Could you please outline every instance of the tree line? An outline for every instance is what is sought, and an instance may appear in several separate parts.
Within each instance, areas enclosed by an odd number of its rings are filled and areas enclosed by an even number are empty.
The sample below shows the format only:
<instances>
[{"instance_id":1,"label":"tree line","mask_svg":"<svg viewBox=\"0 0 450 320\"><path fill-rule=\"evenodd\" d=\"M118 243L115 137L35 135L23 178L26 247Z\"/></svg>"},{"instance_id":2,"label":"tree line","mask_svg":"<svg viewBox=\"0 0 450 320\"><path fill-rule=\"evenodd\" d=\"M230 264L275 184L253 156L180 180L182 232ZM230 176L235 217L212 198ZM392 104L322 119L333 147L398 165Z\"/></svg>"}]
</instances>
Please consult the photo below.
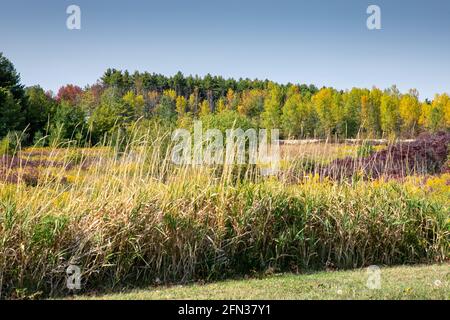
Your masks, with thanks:
<instances>
[{"instance_id":1,"label":"tree line","mask_svg":"<svg viewBox=\"0 0 450 320\"><path fill-rule=\"evenodd\" d=\"M230 126L257 127L270 129L279 127L283 138L336 137L412 137L423 131L449 130L450 126L450 96L445 93L436 95L432 101L421 101L417 90L413 89L403 94L394 86L385 90L374 87L370 89L356 88L344 91L326 87L319 89L313 85L297 84L278 84L268 80L228 79L218 76L185 76L180 72L171 77L159 74L122 71L109 68L96 84L83 88L73 85L62 86L57 93L47 92L39 86L25 88L20 82L20 77L11 62L0 53L0 138L6 137L13 132L21 132L24 142L30 144L47 144L54 140L87 141L94 144L122 129L125 133L127 128L137 123L144 125L150 121L155 121L176 126L190 126L195 118L220 128Z\"/></svg>"}]
</instances>

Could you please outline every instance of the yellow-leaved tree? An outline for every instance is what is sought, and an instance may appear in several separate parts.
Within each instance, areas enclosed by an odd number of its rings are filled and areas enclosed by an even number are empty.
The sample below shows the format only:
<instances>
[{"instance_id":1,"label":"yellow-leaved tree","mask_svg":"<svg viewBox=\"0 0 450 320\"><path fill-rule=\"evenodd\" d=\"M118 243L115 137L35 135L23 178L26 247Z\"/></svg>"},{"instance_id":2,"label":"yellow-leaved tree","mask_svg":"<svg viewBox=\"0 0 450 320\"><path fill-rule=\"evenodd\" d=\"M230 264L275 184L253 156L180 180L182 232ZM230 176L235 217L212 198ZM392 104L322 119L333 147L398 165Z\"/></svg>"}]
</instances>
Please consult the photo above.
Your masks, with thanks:
<instances>
[{"instance_id":1,"label":"yellow-leaved tree","mask_svg":"<svg viewBox=\"0 0 450 320\"><path fill-rule=\"evenodd\" d=\"M205 116L211 113L209 102L207 100L203 100L200 105L200 116Z\"/></svg>"},{"instance_id":2,"label":"yellow-leaved tree","mask_svg":"<svg viewBox=\"0 0 450 320\"><path fill-rule=\"evenodd\" d=\"M320 126L322 130L327 136L331 135L336 126L335 116L337 113L337 108L336 104L339 100L335 98L336 91L330 88L322 88L317 94L313 96L312 101L320 122Z\"/></svg>"},{"instance_id":3,"label":"yellow-leaved tree","mask_svg":"<svg viewBox=\"0 0 450 320\"><path fill-rule=\"evenodd\" d=\"M176 91L172 89L167 89L169 90L164 90L163 95L168 97L172 99L174 101L175 101L177 96Z\"/></svg>"},{"instance_id":4,"label":"yellow-leaved tree","mask_svg":"<svg viewBox=\"0 0 450 320\"><path fill-rule=\"evenodd\" d=\"M395 87L392 89L386 91L383 95L381 99L380 111L381 127L383 133L389 136L397 136L399 132L400 128L400 121L399 104L400 100L399 98L399 94Z\"/></svg>"},{"instance_id":5,"label":"yellow-leaved tree","mask_svg":"<svg viewBox=\"0 0 450 320\"><path fill-rule=\"evenodd\" d=\"M269 83L268 90L268 95L264 102L264 110L261 115L261 119L263 128L270 129L276 129L280 128L281 122L281 107L283 95L282 90L280 86L274 83Z\"/></svg>"},{"instance_id":6,"label":"yellow-leaved tree","mask_svg":"<svg viewBox=\"0 0 450 320\"><path fill-rule=\"evenodd\" d=\"M249 117L255 117L260 114L263 109L264 104L264 100L265 94L263 90L255 89L251 89L253 90L248 90L244 91L237 107L237 111L242 115Z\"/></svg>"},{"instance_id":7,"label":"yellow-leaved tree","mask_svg":"<svg viewBox=\"0 0 450 320\"><path fill-rule=\"evenodd\" d=\"M294 138L302 135L302 119L301 115L302 107L301 109L302 100L301 96L296 87L291 87L289 90L286 101L282 107L281 124L285 138Z\"/></svg>"},{"instance_id":8,"label":"yellow-leaved tree","mask_svg":"<svg viewBox=\"0 0 450 320\"><path fill-rule=\"evenodd\" d=\"M427 119L427 127L432 131L437 131L450 128L450 98L448 94L440 94L442 95L437 94L431 105Z\"/></svg>"},{"instance_id":9,"label":"yellow-leaved tree","mask_svg":"<svg viewBox=\"0 0 450 320\"><path fill-rule=\"evenodd\" d=\"M229 88L226 95L226 106L227 110L236 110L239 103L239 99L238 94L235 93L233 89Z\"/></svg>"},{"instance_id":10,"label":"yellow-leaved tree","mask_svg":"<svg viewBox=\"0 0 450 320\"><path fill-rule=\"evenodd\" d=\"M185 115L187 108L187 101L185 97L183 96L178 96L176 99L176 111L179 117L181 117Z\"/></svg>"},{"instance_id":11,"label":"yellow-leaved tree","mask_svg":"<svg viewBox=\"0 0 450 320\"><path fill-rule=\"evenodd\" d=\"M421 104L419 101L417 91L412 90L409 94L403 95L400 100L399 107L399 112L401 120L401 124L402 132L408 134L413 135L417 132L420 118L421 114Z\"/></svg>"},{"instance_id":12,"label":"yellow-leaved tree","mask_svg":"<svg viewBox=\"0 0 450 320\"><path fill-rule=\"evenodd\" d=\"M226 106L225 101L223 97L221 97L217 102L216 109L217 107L217 113L220 113L226 110L227 109Z\"/></svg>"},{"instance_id":13,"label":"yellow-leaved tree","mask_svg":"<svg viewBox=\"0 0 450 320\"><path fill-rule=\"evenodd\" d=\"M145 101L143 96L141 95L137 95L132 91L128 91L122 98L125 104L127 111L127 113L133 117L135 119L136 119L144 115L144 109Z\"/></svg>"}]
</instances>

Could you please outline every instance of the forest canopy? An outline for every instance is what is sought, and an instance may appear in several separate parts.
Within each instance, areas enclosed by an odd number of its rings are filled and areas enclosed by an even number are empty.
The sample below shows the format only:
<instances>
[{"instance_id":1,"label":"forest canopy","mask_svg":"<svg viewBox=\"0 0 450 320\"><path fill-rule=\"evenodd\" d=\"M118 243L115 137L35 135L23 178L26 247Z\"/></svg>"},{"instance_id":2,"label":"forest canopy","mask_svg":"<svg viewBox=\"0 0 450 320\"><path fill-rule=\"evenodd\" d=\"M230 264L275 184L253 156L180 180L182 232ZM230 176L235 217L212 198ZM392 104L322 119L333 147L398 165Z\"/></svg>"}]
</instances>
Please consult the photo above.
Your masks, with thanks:
<instances>
[{"instance_id":1,"label":"forest canopy","mask_svg":"<svg viewBox=\"0 0 450 320\"><path fill-rule=\"evenodd\" d=\"M432 101L420 101L418 90L412 89L402 94L395 85L384 90L377 88L354 88L344 91L328 87L318 88L314 85L298 84L279 84L268 80L246 79L226 79L220 76L186 76L179 72L172 76L146 72L133 72L108 69L96 83L84 88L69 84L60 88L57 93L47 92L39 86L25 88L20 82L20 77L14 65L0 52L0 138L6 139L13 134L20 136L25 144L48 144L57 139L84 142L95 145L106 136L112 135L119 130L126 132L129 127L138 123L143 126L152 121L157 121L166 125L184 127L191 125L196 118L221 127L234 121L261 128L279 128L283 139L292 139L335 136L341 138L366 137L412 137L424 131L432 132L450 129L450 98L448 93L437 94Z\"/></svg>"}]
</instances>

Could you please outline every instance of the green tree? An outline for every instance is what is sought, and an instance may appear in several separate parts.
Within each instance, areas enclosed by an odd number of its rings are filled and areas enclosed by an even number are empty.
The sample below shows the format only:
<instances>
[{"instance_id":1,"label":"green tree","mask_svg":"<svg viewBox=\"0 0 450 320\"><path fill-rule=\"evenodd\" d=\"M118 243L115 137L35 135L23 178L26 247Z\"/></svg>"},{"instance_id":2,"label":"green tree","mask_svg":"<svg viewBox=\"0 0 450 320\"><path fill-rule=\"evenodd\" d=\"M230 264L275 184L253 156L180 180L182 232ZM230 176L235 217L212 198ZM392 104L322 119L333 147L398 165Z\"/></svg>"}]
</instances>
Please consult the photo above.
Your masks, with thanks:
<instances>
[{"instance_id":1,"label":"green tree","mask_svg":"<svg viewBox=\"0 0 450 320\"><path fill-rule=\"evenodd\" d=\"M383 94L381 90L377 88L373 88L370 92L368 100L367 128L369 133L374 137L378 136L381 132L381 101Z\"/></svg>"},{"instance_id":2,"label":"green tree","mask_svg":"<svg viewBox=\"0 0 450 320\"><path fill-rule=\"evenodd\" d=\"M26 89L26 95L28 99L26 110L26 122L28 125L28 131L30 135L31 140L34 140L35 136L38 132L41 137L44 133L48 133L48 126L51 119L53 119L57 106L54 100L49 96L45 92L41 87L37 86L33 86Z\"/></svg>"},{"instance_id":3,"label":"green tree","mask_svg":"<svg viewBox=\"0 0 450 320\"><path fill-rule=\"evenodd\" d=\"M129 119L128 115L129 111L122 98L121 98L117 89L111 87L104 91L101 97L100 106L96 108L89 120L89 126L92 142L99 142L105 134L109 134L115 132L117 128L123 127Z\"/></svg>"},{"instance_id":4,"label":"green tree","mask_svg":"<svg viewBox=\"0 0 450 320\"><path fill-rule=\"evenodd\" d=\"M268 89L268 95L264 102L264 110L261 116L261 122L263 127L267 129L275 129L280 128L281 124L281 108L283 96L282 90L280 86L274 83L270 83Z\"/></svg>"},{"instance_id":5,"label":"green tree","mask_svg":"<svg viewBox=\"0 0 450 320\"><path fill-rule=\"evenodd\" d=\"M122 116L129 118L127 120L131 121L132 120L136 120L139 118L144 116L144 109L145 101L143 96L141 95L137 95L132 91L128 91L123 97L124 107L124 112L127 113Z\"/></svg>"},{"instance_id":6,"label":"green tree","mask_svg":"<svg viewBox=\"0 0 450 320\"><path fill-rule=\"evenodd\" d=\"M450 97L446 94L441 95L437 94L431 104L426 103L422 105L422 111L420 119L420 123L428 129L435 132L444 129L450 128Z\"/></svg>"},{"instance_id":7,"label":"green tree","mask_svg":"<svg viewBox=\"0 0 450 320\"><path fill-rule=\"evenodd\" d=\"M23 125L24 117L22 113L21 106L10 91L5 88L0 88L0 137L5 137L10 131L19 130L23 130Z\"/></svg>"},{"instance_id":8,"label":"green tree","mask_svg":"<svg viewBox=\"0 0 450 320\"><path fill-rule=\"evenodd\" d=\"M255 122L248 118L234 111L226 110L218 114L208 114L199 118L202 122L203 128L204 131L210 129L216 129L220 130L224 135L226 132L226 130L239 128L245 131L249 129L253 129L257 130L257 126Z\"/></svg>"},{"instance_id":9,"label":"green tree","mask_svg":"<svg viewBox=\"0 0 450 320\"><path fill-rule=\"evenodd\" d=\"M335 115L334 106L336 102L334 95L335 95L335 91L330 88L322 88L317 94L313 96L312 100L314 107L319 119L321 129L325 135L329 136L332 134L335 127Z\"/></svg>"},{"instance_id":10,"label":"green tree","mask_svg":"<svg viewBox=\"0 0 450 320\"><path fill-rule=\"evenodd\" d=\"M10 91L14 99L20 104L22 104L25 97L25 93L23 85L20 82L20 76L17 72L13 64L0 52L0 87Z\"/></svg>"},{"instance_id":11,"label":"green tree","mask_svg":"<svg viewBox=\"0 0 450 320\"><path fill-rule=\"evenodd\" d=\"M363 92L361 96L360 124L361 129L365 133L370 137L376 137L380 134L381 130L380 110L381 100L383 94L382 91L374 87L370 92L365 90Z\"/></svg>"},{"instance_id":12,"label":"green tree","mask_svg":"<svg viewBox=\"0 0 450 320\"><path fill-rule=\"evenodd\" d=\"M290 137L297 137L302 136L305 124L307 117L307 111L303 103L302 98L296 89L295 92L288 93L288 97L284 105L283 104L281 119L283 136L287 138Z\"/></svg>"},{"instance_id":13,"label":"green tree","mask_svg":"<svg viewBox=\"0 0 450 320\"><path fill-rule=\"evenodd\" d=\"M381 128L384 134L386 134L390 136L394 135L398 135L400 127L399 101L398 95L387 92L382 96L380 110Z\"/></svg>"},{"instance_id":14,"label":"green tree","mask_svg":"<svg viewBox=\"0 0 450 320\"><path fill-rule=\"evenodd\" d=\"M417 95L412 93L408 93L410 94L403 95L400 100L399 107L399 114L401 119L402 125L402 132L413 135L418 130L418 126L421 113L421 105Z\"/></svg>"},{"instance_id":15,"label":"green tree","mask_svg":"<svg viewBox=\"0 0 450 320\"><path fill-rule=\"evenodd\" d=\"M5 136L9 131L16 130L22 130L26 127L25 118L25 108L26 104L24 88L20 83L20 76L15 69L13 64L0 52L0 137Z\"/></svg>"},{"instance_id":16,"label":"green tree","mask_svg":"<svg viewBox=\"0 0 450 320\"><path fill-rule=\"evenodd\" d=\"M176 106L175 97L176 97L175 92L169 91L171 92L166 92L161 98L159 102L154 111L154 113L159 119L169 121L171 122L175 120L176 116L176 112L175 110Z\"/></svg>"},{"instance_id":17,"label":"green tree","mask_svg":"<svg viewBox=\"0 0 450 320\"><path fill-rule=\"evenodd\" d=\"M347 137L353 137L357 135L361 127L361 123L363 104L363 98L366 105L367 103L367 97L369 94L368 90L354 88L350 91L343 94L343 114L341 128L343 134Z\"/></svg>"},{"instance_id":18,"label":"green tree","mask_svg":"<svg viewBox=\"0 0 450 320\"><path fill-rule=\"evenodd\" d=\"M63 101L57 108L53 119L52 119L49 131L50 140L51 142L74 141L81 142L85 136L87 129L84 111L78 106L72 106L69 102Z\"/></svg>"},{"instance_id":19,"label":"green tree","mask_svg":"<svg viewBox=\"0 0 450 320\"><path fill-rule=\"evenodd\" d=\"M333 98L331 107L332 117L334 126L331 131L339 136L347 136L348 126L348 115L346 111L346 107L344 103L343 95L338 91L334 90L333 94Z\"/></svg>"}]
</instances>

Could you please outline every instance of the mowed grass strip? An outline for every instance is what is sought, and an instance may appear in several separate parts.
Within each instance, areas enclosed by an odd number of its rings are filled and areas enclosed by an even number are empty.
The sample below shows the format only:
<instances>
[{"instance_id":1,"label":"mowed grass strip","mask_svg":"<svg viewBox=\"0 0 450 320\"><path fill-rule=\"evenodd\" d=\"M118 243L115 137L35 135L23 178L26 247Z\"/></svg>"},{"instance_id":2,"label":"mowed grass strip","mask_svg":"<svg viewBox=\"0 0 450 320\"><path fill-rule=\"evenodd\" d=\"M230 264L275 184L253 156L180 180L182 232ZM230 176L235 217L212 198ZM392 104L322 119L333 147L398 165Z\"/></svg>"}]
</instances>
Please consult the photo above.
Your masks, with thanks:
<instances>
[{"instance_id":1,"label":"mowed grass strip","mask_svg":"<svg viewBox=\"0 0 450 320\"><path fill-rule=\"evenodd\" d=\"M392 299L396 300L425 299L431 299L450 300L449 282L450 278L450 264L419 266L404 266L385 268L381 268L381 289L371 289L367 287L368 274L366 269L346 271L337 271L295 275L291 274L274 275L261 279L233 280L202 285L198 284L184 286L160 287L129 291L100 296L79 296L75 299L145 300L158 300L173 299L177 300L192 299L207 300L212 299L241 300L290 299L297 300L320 299L335 299L339 300L354 299Z\"/></svg>"}]
</instances>

